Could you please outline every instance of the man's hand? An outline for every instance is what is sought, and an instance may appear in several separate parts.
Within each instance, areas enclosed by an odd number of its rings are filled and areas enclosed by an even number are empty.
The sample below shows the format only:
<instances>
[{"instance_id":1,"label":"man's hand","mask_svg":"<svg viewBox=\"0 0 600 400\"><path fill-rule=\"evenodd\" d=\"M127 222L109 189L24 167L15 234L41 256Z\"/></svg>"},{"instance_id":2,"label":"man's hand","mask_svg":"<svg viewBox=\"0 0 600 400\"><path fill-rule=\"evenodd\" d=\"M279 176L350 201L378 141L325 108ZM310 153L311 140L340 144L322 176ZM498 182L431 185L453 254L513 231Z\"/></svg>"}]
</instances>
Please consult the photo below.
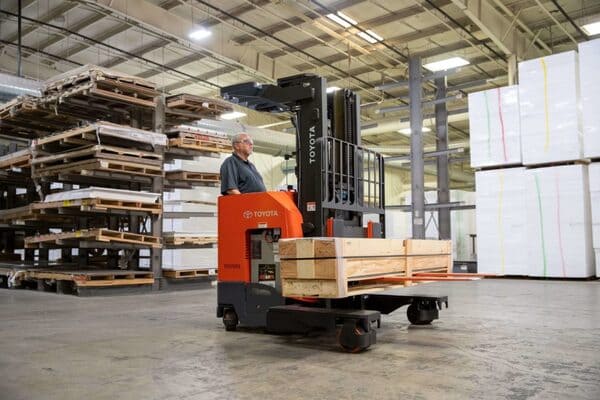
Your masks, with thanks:
<instances>
[{"instance_id":1,"label":"man's hand","mask_svg":"<svg viewBox=\"0 0 600 400\"><path fill-rule=\"evenodd\" d=\"M241 194L241 192L237 189L228 189L227 192L228 195L237 194Z\"/></svg>"}]
</instances>

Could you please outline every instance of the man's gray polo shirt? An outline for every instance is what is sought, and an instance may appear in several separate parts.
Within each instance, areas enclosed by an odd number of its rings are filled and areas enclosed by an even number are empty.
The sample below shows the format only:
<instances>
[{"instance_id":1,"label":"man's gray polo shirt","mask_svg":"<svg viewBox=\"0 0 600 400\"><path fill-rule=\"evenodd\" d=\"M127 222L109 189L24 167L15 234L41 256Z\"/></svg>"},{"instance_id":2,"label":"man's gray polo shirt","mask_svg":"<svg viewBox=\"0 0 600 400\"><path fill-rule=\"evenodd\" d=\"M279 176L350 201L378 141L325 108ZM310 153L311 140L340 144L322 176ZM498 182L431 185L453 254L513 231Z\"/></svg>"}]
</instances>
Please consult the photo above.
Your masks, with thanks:
<instances>
[{"instance_id":1,"label":"man's gray polo shirt","mask_svg":"<svg viewBox=\"0 0 600 400\"><path fill-rule=\"evenodd\" d=\"M221 187L221 194L227 194L227 190L236 189L242 193L263 192L267 191L261 176L254 165L248 161L245 161L234 153L224 161L220 169Z\"/></svg>"}]
</instances>

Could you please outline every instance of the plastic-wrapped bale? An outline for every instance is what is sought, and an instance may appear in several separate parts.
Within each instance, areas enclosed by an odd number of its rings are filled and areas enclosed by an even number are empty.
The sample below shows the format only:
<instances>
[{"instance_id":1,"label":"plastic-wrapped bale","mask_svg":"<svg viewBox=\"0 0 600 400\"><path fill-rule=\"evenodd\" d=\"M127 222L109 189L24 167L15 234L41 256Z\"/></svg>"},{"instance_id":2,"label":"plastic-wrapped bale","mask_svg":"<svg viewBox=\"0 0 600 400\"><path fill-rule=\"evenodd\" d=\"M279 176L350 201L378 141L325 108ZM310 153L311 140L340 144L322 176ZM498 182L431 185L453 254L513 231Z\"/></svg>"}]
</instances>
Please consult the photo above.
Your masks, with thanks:
<instances>
[{"instance_id":1,"label":"plastic-wrapped bale","mask_svg":"<svg viewBox=\"0 0 600 400\"><path fill-rule=\"evenodd\" d=\"M505 275L529 275L526 253L523 249L526 242L526 210L524 206L526 186L525 168L504 169L476 172L476 221L478 272Z\"/></svg>"},{"instance_id":2,"label":"plastic-wrapped bale","mask_svg":"<svg viewBox=\"0 0 600 400\"><path fill-rule=\"evenodd\" d=\"M600 162L594 163L589 166L589 180L591 203L593 237L593 245L595 253L596 271L596 276L600 277Z\"/></svg>"},{"instance_id":3,"label":"plastic-wrapped bale","mask_svg":"<svg viewBox=\"0 0 600 400\"><path fill-rule=\"evenodd\" d=\"M518 86L508 86L469 94L468 98L471 154L471 166L475 168L496 166L517 165L522 164L519 109L519 95Z\"/></svg>"},{"instance_id":4,"label":"plastic-wrapped bale","mask_svg":"<svg viewBox=\"0 0 600 400\"><path fill-rule=\"evenodd\" d=\"M600 92L600 75L597 73L600 68L600 39L579 43L580 78L583 128L584 156L587 158L600 158L600 99L597 97Z\"/></svg>"},{"instance_id":5,"label":"plastic-wrapped bale","mask_svg":"<svg viewBox=\"0 0 600 400\"><path fill-rule=\"evenodd\" d=\"M581 116L579 104L579 73L577 52L570 51L519 63L519 94L521 129L521 144L523 161L523 165L534 165L555 162L579 160L583 158L583 146Z\"/></svg>"},{"instance_id":6,"label":"plastic-wrapped bale","mask_svg":"<svg viewBox=\"0 0 600 400\"><path fill-rule=\"evenodd\" d=\"M595 274L592 240L592 230L589 188L588 167L584 165L568 165L527 170L526 177L527 240L523 242L522 251L527 251L531 276L542 277L581 278L589 277Z\"/></svg>"}]
</instances>

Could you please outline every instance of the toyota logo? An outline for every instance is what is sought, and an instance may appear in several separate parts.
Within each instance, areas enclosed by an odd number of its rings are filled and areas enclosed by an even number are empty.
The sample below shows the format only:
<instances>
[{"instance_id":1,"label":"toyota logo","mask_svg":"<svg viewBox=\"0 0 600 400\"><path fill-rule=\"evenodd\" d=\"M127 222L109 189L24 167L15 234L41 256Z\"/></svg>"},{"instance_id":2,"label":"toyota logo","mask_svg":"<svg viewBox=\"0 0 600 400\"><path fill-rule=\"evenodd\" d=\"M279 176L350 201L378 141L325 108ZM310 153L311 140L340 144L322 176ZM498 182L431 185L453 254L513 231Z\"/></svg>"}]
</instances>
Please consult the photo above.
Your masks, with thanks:
<instances>
[{"instance_id":1,"label":"toyota logo","mask_svg":"<svg viewBox=\"0 0 600 400\"><path fill-rule=\"evenodd\" d=\"M252 218L253 214L252 211L251 211L248 210L243 212L243 217L247 219L248 219Z\"/></svg>"}]
</instances>

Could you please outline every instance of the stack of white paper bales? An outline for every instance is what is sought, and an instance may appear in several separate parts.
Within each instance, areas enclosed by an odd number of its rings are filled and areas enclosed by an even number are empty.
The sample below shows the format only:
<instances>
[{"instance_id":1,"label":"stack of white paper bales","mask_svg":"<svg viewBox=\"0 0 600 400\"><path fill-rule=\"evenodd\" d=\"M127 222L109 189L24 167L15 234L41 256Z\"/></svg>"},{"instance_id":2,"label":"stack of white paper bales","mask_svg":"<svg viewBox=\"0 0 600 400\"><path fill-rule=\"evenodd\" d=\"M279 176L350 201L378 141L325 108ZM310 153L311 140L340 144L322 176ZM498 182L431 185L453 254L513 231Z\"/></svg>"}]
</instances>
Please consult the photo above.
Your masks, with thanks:
<instances>
[{"instance_id":1,"label":"stack of white paper bales","mask_svg":"<svg viewBox=\"0 0 600 400\"><path fill-rule=\"evenodd\" d=\"M592 243L588 167L584 165L567 165L552 167L527 170L527 240L528 261L531 275L542 277L587 277L595 275Z\"/></svg>"},{"instance_id":2,"label":"stack of white paper bales","mask_svg":"<svg viewBox=\"0 0 600 400\"><path fill-rule=\"evenodd\" d=\"M522 164L519 109L519 95L517 86L509 86L469 94L468 98L470 133L471 159L471 166L476 168Z\"/></svg>"},{"instance_id":3,"label":"stack of white paper bales","mask_svg":"<svg viewBox=\"0 0 600 400\"><path fill-rule=\"evenodd\" d=\"M583 146L581 120L581 114L579 104L579 74L577 52L570 51L519 63L519 93L521 128L521 137L523 164L530 165L583 159Z\"/></svg>"},{"instance_id":4,"label":"stack of white paper bales","mask_svg":"<svg viewBox=\"0 0 600 400\"><path fill-rule=\"evenodd\" d=\"M600 163L592 163L589 168L589 174L591 205L592 218L593 240L593 246L595 251L596 271L596 276L600 277Z\"/></svg>"},{"instance_id":5,"label":"stack of white paper bales","mask_svg":"<svg viewBox=\"0 0 600 400\"><path fill-rule=\"evenodd\" d=\"M600 66L600 44L585 44L581 62L581 81L585 87L584 95L592 97L591 115L583 119L580 111L579 66L577 53L572 51L519 63L519 108L522 162L528 169L516 168L481 171L476 174L478 271L498 274L572 278L593 276L596 272L592 242L592 221L591 202L600 203L600 199L590 202L590 188L600 188L600 173L592 163L589 178L587 165L579 164L573 165L572 161L584 160L584 153L591 156L596 150L596 140L600 140L600 113L593 94L586 93L600 91L600 78L596 72ZM488 157L488 149L477 144L477 139L471 149L473 165L488 166L477 161ZM470 99L478 99L474 111L481 114L481 96L470 95ZM585 140L582 131L582 120L589 121ZM481 135L481 121L475 125L475 135ZM477 121L482 116L470 115L470 119Z\"/></svg>"},{"instance_id":6,"label":"stack of white paper bales","mask_svg":"<svg viewBox=\"0 0 600 400\"><path fill-rule=\"evenodd\" d=\"M526 210L524 206L526 195L526 172L524 168L512 168L476 172L476 208L478 272L505 275L529 275L526 250L529 245L526 239Z\"/></svg>"},{"instance_id":7,"label":"stack of white paper bales","mask_svg":"<svg viewBox=\"0 0 600 400\"><path fill-rule=\"evenodd\" d=\"M580 78L583 127L584 145L584 155L588 158L600 158L600 72L600 39L586 42L579 43Z\"/></svg>"}]
</instances>

